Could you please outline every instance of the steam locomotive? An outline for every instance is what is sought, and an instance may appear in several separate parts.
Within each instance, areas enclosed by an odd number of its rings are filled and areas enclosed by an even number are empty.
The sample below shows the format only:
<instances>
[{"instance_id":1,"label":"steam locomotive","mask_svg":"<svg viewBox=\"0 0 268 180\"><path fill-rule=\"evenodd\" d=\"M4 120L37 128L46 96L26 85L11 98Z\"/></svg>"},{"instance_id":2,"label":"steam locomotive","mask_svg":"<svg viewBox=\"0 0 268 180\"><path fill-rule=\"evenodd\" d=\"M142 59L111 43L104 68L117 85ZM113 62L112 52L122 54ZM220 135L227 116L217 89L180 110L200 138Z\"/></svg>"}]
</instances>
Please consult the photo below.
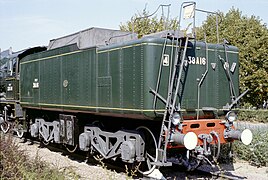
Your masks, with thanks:
<instances>
[{"instance_id":1,"label":"steam locomotive","mask_svg":"<svg viewBox=\"0 0 268 180\"><path fill-rule=\"evenodd\" d=\"M98 28L91 28L66 36L51 40L47 47L34 47L15 53L10 53L4 58L2 53L1 80L1 102L0 128L3 132L14 131L19 137L30 136L36 138L46 144L50 143L63 144L69 152L85 151L93 155L97 154L104 159L120 159L128 164L137 165L140 173L147 175L155 173L159 167L175 164L182 164L189 170L195 169L203 163L213 164L220 154L222 144L231 143L235 140L239 140L248 145L252 139L252 134L250 130L239 131L234 128L233 123L237 118L236 112L232 110L237 105L239 89L239 68L238 51L236 47L224 44L212 44L205 42L197 41L194 37L177 30L168 30L138 38L136 34L114 30Z\"/></svg>"}]
</instances>

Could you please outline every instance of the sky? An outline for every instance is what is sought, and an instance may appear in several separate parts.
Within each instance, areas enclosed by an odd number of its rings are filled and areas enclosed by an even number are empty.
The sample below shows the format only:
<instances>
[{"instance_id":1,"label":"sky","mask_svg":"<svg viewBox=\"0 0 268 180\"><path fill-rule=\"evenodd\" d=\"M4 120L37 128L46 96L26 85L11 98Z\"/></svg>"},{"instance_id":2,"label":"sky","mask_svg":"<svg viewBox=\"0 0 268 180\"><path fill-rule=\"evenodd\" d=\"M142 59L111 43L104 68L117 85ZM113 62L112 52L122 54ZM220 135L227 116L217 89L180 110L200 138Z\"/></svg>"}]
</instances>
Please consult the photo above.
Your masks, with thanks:
<instances>
[{"instance_id":1,"label":"sky","mask_svg":"<svg viewBox=\"0 0 268 180\"><path fill-rule=\"evenodd\" d=\"M0 0L0 47L2 51L10 48L11 46L14 52L31 47L40 46L47 46L50 39L61 37L70 34L92 27L96 27L112 29L119 29L119 25L129 20L134 14L139 13L146 7L149 12L154 12L160 4L171 4L170 13L172 18L178 17L182 1L178 0ZM252 15L256 16L262 19L262 23L268 24L268 0L196 0L197 8L210 11L221 11L225 13L229 11L232 7L237 8L245 15L249 17ZM196 19L197 25L201 25L206 16L197 14ZM157 15L161 17L161 12Z\"/></svg>"}]
</instances>

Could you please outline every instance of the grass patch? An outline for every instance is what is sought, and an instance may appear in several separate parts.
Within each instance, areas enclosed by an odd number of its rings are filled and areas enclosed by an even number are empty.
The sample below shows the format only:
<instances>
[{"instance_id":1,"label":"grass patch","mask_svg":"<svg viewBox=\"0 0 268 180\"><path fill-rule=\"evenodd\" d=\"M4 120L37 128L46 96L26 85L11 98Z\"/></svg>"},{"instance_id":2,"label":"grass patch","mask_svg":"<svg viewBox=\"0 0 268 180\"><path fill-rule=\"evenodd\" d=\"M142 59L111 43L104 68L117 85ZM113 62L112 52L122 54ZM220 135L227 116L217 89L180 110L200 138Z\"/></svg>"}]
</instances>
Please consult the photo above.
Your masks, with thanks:
<instances>
[{"instance_id":1,"label":"grass patch","mask_svg":"<svg viewBox=\"0 0 268 180\"><path fill-rule=\"evenodd\" d=\"M267 142L268 136L268 131L265 132L261 131L256 131L254 132L253 133L253 140L251 144L247 146L242 143L237 141L233 143L233 148L235 155L236 158L248 161L250 164L258 167L263 166L268 166L268 152L267 154L268 148L268 140Z\"/></svg>"},{"instance_id":2,"label":"grass patch","mask_svg":"<svg viewBox=\"0 0 268 180\"><path fill-rule=\"evenodd\" d=\"M19 148L18 144L14 142L13 138L10 136L4 136L0 134L0 179L3 180L23 179L32 180L36 179L43 180L63 180L67 177L65 171L61 171L57 168L52 168L47 164L39 159L38 153L34 160L29 159L25 152ZM70 178L73 179L78 179L76 178Z\"/></svg>"}]
</instances>

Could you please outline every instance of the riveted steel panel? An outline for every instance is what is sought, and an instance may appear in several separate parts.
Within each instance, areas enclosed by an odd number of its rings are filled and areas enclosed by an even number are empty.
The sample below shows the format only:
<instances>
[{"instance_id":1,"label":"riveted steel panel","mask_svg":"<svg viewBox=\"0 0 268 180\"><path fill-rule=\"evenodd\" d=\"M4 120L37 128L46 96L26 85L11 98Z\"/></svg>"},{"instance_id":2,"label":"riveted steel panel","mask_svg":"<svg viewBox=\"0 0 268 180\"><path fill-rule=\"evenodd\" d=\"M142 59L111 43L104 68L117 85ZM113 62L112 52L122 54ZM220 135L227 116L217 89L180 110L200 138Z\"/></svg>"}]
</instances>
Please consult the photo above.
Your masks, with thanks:
<instances>
[{"instance_id":1,"label":"riveted steel panel","mask_svg":"<svg viewBox=\"0 0 268 180\"><path fill-rule=\"evenodd\" d=\"M95 99L96 83L96 77L95 64L96 60L95 56L96 52L95 48L85 50L82 52L72 46L56 49L41 53L39 53L39 57L35 54L24 59L21 64L21 97L22 103L43 107L48 106L60 108L79 106L95 106L96 98ZM32 83L36 85L35 87Z\"/></svg>"},{"instance_id":2,"label":"riveted steel panel","mask_svg":"<svg viewBox=\"0 0 268 180\"><path fill-rule=\"evenodd\" d=\"M145 38L143 39L110 45L100 48L96 47L88 49L80 50L74 45L67 46L28 56L21 61L21 99L23 105L43 107L58 108L65 110L80 110L92 112L110 112L114 114L141 115L154 118L155 114L154 110L159 111L163 111L165 104L157 99L156 107L153 107L154 95L149 91L156 88L160 66L162 70L159 83L158 92L165 98L167 98L170 71L173 66L173 59L175 55L171 48L171 41L168 39L166 48L163 52L163 46L166 40L159 38ZM200 86L200 103L199 108L206 107L210 107L221 109L226 103L230 103L230 94L229 85L223 63L219 60L219 55L226 59L223 46L219 45L215 45L198 42L190 42L187 50L182 77L182 84L179 94L181 98L181 107L188 110L194 110L198 108L198 84L207 70L207 73ZM231 75L236 93L238 93L238 49L229 45L227 52L230 66L233 62L237 64ZM161 65L161 57L162 53L166 55L164 61Z\"/></svg>"}]
</instances>

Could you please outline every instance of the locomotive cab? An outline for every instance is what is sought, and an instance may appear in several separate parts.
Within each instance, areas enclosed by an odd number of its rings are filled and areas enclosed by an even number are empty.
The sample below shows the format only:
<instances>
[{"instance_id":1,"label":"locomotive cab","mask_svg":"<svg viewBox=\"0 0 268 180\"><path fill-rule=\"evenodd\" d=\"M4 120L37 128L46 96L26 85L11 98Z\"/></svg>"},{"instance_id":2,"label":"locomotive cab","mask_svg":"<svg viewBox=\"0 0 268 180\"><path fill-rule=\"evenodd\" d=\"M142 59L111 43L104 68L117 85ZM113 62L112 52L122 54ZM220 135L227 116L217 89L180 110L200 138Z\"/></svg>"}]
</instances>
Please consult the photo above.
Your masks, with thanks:
<instances>
[{"instance_id":1,"label":"locomotive cab","mask_svg":"<svg viewBox=\"0 0 268 180\"><path fill-rule=\"evenodd\" d=\"M0 118L0 125L2 132L6 133L10 130L16 132L19 137L22 137L26 130L25 119L19 100L19 94L20 96L19 87L19 79L20 81L19 68L20 60L24 57L30 54L43 51L47 48L41 47L35 47L37 48L32 48L16 52L12 52L11 47L9 50L1 52L1 90L0 95L1 93L0 106L1 111Z\"/></svg>"}]
</instances>

